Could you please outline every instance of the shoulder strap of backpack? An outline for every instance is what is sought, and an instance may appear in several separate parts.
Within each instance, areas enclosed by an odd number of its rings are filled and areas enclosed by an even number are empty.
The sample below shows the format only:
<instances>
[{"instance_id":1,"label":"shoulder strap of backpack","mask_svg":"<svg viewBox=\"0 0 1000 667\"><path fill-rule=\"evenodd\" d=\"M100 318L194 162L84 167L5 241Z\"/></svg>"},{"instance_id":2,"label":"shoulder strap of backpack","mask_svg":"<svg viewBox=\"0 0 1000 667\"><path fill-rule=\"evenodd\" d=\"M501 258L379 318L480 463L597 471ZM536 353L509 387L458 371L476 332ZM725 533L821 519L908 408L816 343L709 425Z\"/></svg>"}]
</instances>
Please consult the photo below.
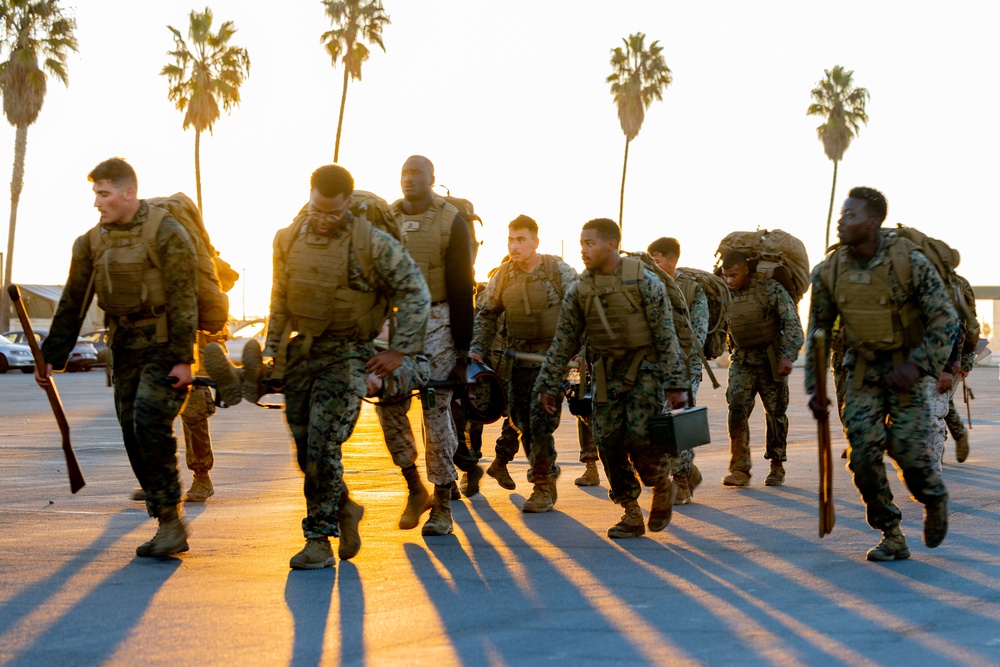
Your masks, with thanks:
<instances>
[{"instance_id":1,"label":"shoulder strap of backpack","mask_svg":"<svg viewBox=\"0 0 1000 667\"><path fill-rule=\"evenodd\" d=\"M369 220L365 217L357 217L352 220L353 227L351 233L351 240L356 260L359 264L363 275L369 281L373 268L371 236L371 230L372 226Z\"/></svg>"},{"instance_id":2,"label":"shoulder strap of backpack","mask_svg":"<svg viewBox=\"0 0 1000 667\"><path fill-rule=\"evenodd\" d=\"M552 255L544 254L542 257L547 279L556 291L561 302L564 292L560 268L558 262L558 258Z\"/></svg>"}]
</instances>

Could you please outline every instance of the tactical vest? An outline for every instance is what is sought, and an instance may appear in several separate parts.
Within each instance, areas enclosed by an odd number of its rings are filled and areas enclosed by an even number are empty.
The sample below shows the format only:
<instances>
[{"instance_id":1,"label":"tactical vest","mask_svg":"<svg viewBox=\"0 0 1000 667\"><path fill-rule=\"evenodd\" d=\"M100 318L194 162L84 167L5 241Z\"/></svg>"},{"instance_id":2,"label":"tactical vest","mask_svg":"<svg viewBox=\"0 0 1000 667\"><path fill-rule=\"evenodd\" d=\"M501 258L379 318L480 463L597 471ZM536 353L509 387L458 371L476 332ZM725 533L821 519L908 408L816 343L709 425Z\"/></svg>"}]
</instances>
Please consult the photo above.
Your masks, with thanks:
<instances>
[{"instance_id":1,"label":"tactical vest","mask_svg":"<svg viewBox=\"0 0 1000 667\"><path fill-rule=\"evenodd\" d=\"M563 293L562 279L557 259L550 255L542 255L542 264L530 273L515 270L512 262L506 262L499 268L504 279L501 300L505 311L508 334L514 340L517 347L523 351L536 351L527 347L545 349L554 337L561 309L561 302L549 306L547 284L551 284L560 298Z\"/></svg>"},{"instance_id":2,"label":"tactical vest","mask_svg":"<svg viewBox=\"0 0 1000 667\"><path fill-rule=\"evenodd\" d=\"M643 263L638 259L624 256L618 276L591 275L580 279L578 288L583 307L588 335L588 351L597 357L623 358L628 352L646 348L653 349L653 336L647 320L638 285L643 273ZM645 357L655 361L655 352Z\"/></svg>"},{"instance_id":3,"label":"tactical vest","mask_svg":"<svg viewBox=\"0 0 1000 667\"><path fill-rule=\"evenodd\" d=\"M769 306L764 281L753 276L747 289L738 295L734 294L732 298L732 307L729 325L729 335L736 347L742 349L758 348L774 344L780 337L782 324L779 315Z\"/></svg>"},{"instance_id":4,"label":"tactical vest","mask_svg":"<svg viewBox=\"0 0 1000 667\"><path fill-rule=\"evenodd\" d=\"M843 326L845 346L856 350L874 352L902 350L920 345L925 333L920 309L912 300L912 275L908 252L918 247L905 239L886 239L885 258L870 269L860 269L847 247L840 247L827 257L820 275L836 304Z\"/></svg>"},{"instance_id":5,"label":"tactical vest","mask_svg":"<svg viewBox=\"0 0 1000 667\"><path fill-rule=\"evenodd\" d=\"M432 304L447 300L445 268L444 263L445 254L450 242L452 226L458 213L458 208L435 195L432 204L428 210L422 214L411 216L404 213L399 200L392 207L393 212L399 221L403 232L404 243L410 255L421 270L429 289Z\"/></svg>"},{"instance_id":6,"label":"tactical vest","mask_svg":"<svg viewBox=\"0 0 1000 667\"><path fill-rule=\"evenodd\" d=\"M167 215L166 210L149 206L147 219L125 230L111 225L98 224L87 233L93 264L92 280L99 307L112 317L115 325L131 327L157 324L157 340L165 343L167 339L166 305L167 297L155 238L161 222Z\"/></svg>"},{"instance_id":7,"label":"tactical vest","mask_svg":"<svg viewBox=\"0 0 1000 667\"><path fill-rule=\"evenodd\" d=\"M356 260L363 268L371 265L371 224L366 218L352 218L351 237L338 239L310 232L306 220L297 220L287 232L291 238L285 238L287 283L287 305L291 315L291 328L309 336L326 334L358 340L373 340L379 333L388 314L389 303L378 291L362 292L348 286L348 258L353 247Z\"/></svg>"}]
</instances>

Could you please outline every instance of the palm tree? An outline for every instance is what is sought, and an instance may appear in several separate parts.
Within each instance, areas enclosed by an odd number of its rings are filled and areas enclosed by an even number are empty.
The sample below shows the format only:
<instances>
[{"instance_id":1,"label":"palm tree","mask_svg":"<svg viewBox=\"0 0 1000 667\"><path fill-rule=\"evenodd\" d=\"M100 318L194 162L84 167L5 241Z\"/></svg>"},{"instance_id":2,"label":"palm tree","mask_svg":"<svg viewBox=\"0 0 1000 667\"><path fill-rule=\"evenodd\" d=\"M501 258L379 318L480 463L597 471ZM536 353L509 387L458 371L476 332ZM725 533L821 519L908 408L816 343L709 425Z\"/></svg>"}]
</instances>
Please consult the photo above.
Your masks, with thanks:
<instances>
[{"instance_id":1,"label":"palm tree","mask_svg":"<svg viewBox=\"0 0 1000 667\"><path fill-rule=\"evenodd\" d=\"M344 64L343 85L335 144L334 162L338 162L341 136L349 77L358 81L362 79L361 64L368 60L370 51L361 40L366 40L386 51L381 37L384 26L390 24L389 16L384 11L381 0L321 0L334 28L322 34L321 40L335 68L339 61Z\"/></svg>"},{"instance_id":2,"label":"palm tree","mask_svg":"<svg viewBox=\"0 0 1000 667\"><path fill-rule=\"evenodd\" d=\"M3 96L3 111L9 123L16 128L12 177L10 186L11 200L4 286L9 285L12 279L15 232L19 199L22 192L28 127L36 121L44 102L49 74L68 86L67 60L70 51L78 51L78 45L74 34L76 21L64 13L56 0L0 0L0 54L6 53L7 59L0 63L0 90ZM4 288L0 305L0 330L8 330L10 313L8 294Z\"/></svg>"},{"instance_id":3,"label":"palm tree","mask_svg":"<svg viewBox=\"0 0 1000 667\"><path fill-rule=\"evenodd\" d=\"M826 155L834 163L833 178L826 229L826 249L830 243L830 231L839 163L854 137L859 133L861 123L867 124L868 118L865 109L869 96L867 89L853 86L853 70L845 70L839 65L830 70L825 70L825 78L810 92L814 102L808 107L807 114L825 117L826 121L817 128L818 137L823 144Z\"/></svg>"},{"instance_id":4,"label":"palm tree","mask_svg":"<svg viewBox=\"0 0 1000 667\"><path fill-rule=\"evenodd\" d=\"M223 22L215 35L211 32L213 17L211 10L207 6L204 12L190 11L188 34L190 47L176 28L167 25L175 40L175 50L167 52L176 62L164 66L160 74L167 77L170 84L168 97L184 115L183 129L193 126L195 130L195 168L198 209L202 211L202 194L200 164L200 136L204 130L210 131L220 115L220 104L227 113L240 103L240 87L249 75L250 61L246 48L228 45L236 30L232 21Z\"/></svg>"},{"instance_id":5,"label":"palm tree","mask_svg":"<svg viewBox=\"0 0 1000 667\"><path fill-rule=\"evenodd\" d=\"M665 61L658 41L653 41L647 50L644 45L645 33L636 33L623 40L624 46L613 49L610 62L614 71L605 81L610 83L621 126L626 138L619 212L619 226L622 227L622 217L629 144L638 135L644 119L644 115L654 99L662 101L663 90L672 82L672 74Z\"/></svg>"}]
</instances>

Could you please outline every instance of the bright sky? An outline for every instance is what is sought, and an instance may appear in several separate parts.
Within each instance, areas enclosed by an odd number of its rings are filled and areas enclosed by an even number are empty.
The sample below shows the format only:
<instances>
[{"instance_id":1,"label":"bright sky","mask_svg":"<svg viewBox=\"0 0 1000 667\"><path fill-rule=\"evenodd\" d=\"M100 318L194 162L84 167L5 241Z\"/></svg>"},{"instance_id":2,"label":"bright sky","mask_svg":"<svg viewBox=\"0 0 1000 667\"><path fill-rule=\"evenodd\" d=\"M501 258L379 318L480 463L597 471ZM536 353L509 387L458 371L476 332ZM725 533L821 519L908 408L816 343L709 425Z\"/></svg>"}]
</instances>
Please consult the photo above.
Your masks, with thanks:
<instances>
[{"instance_id":1,"label":"bright sky","mask_svg":"<svg viewBox=\"0 0 1000 667\"><path fill-rule=\"evenodd\" d=\"M523 212L540 222L541 251L564 255L579 269L579 227L594 216L617 219L624 141L607 83L610 50L632 31L660 41L675 80L660 102L654 102L630 151L624 217L624 248L641 249L658 236L676 236L682 244L682 264L711 269L719 240L730 230L782 228L804 239L813 262L820 260L833 170L814 131L822 119L805 116L812 88L834 64L855 70L855 83L870 89L869 120L841 162L836 195L837 209L852 185L877 186L889 199L889 223L903 222L954 244L963 253L960 271L974 284L1000 284L995 255L998 134L994 129L1000 89L992 83L1000 57L1000 6L990 2L921 3L905 2L709 2L541 0L384 0L392 24L383 32L387 53L376 49L363 71L364 81L349 86L340 162L354 174L357 185L391 200L399 198L399 169L408 154L424 154L434 162L438 182L473 202L486 223L477 268L480 279L506 254L506 223ZM102 158L120 155L137 167L140 197L184 191L194 197L193 131L182 131L182 116L167 99L167 79L158 75L173 44L167 23L187 34L188 12L204 5L126 0L84 0L75 10L80 51L69 60L70 87L52 81L40 119L29 129L25 185L18 212L14 282L63 283L73 239L98 221L86 175ZM307 200L310 171L332 159L343 70L333 68L318 39L329 26L319 1L213 0L216 23L231 19L239 30L231 43L248 48L252 64L239 107L202 137L202 177L206 223L223 257L247 276L230 294L234 313L264 314L269 300L272 237ZM0 175L7 180L13 154L14 128L0 126ZM9 219L9 197L0 197L0 221Z\"/></svg>"}]
</instances>

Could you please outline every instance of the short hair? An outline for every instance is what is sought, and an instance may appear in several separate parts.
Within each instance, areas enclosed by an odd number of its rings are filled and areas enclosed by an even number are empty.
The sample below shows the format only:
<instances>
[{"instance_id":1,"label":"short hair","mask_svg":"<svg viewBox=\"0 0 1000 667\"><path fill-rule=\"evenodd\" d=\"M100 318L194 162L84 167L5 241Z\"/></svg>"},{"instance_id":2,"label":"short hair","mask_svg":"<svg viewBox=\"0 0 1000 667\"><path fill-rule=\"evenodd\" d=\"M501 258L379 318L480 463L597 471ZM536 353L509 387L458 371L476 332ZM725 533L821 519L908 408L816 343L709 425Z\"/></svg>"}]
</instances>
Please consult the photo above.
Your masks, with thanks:
<instances>
[{"instance_id":1,"label":"short hair","mask_svg":"<svg viewBox=\"0 0 1000 667\"><path fill-rule=\"evenodd\" d=\"M537 237L538 235L538 226L535 220L525 215L521 214L508 224L509 229L525 229L527 230Z\"/></svg>"},{"instance_id":2,"label":"short hair","mask_svg":"<svg viewBox=\"0 0 1000 667\"><path fill-rule=\"evenodd\" d=\"M669 237L661 237L651 243L648 247L647 252L651 254L654 253L660 253L666 258L679 258L681 252L679 243L676 239Z\"/></svg>"},{"instance_id":3,"label":"short hair","mask_svg":"<svg viewBox=\"0 0 1000 667\"><path fill-rule=\"evenodd\" d=\"M109 181L118 188L122 188L131 186L137 190L137 178L135 170L123 158L115 157L106 160L98 164L88 175L88 181L94 183L105 180Z\"/></svg>"},{"instance_id":4,"label":"short hair","mask_svg":"<svg viewBox=\"0 0 1000 667\"><path fill-rule=\"evenodd\" d=\"M887 201L884 195L879 191L873 188L867 187L854 187L849 192L849 197L863 201L871 214L875 217L880 224L884 221L887 215Z\"/></svg>"},{"instance_id":5,"label":"short hair","mask_svg":"<svg viewBox=\"0 0 1000 667\"><path fill-rule=\"evenodd\" d=\"M583 225L582 230L594 230L600 239L605 240L613 240L620 245L621 239L621 231L617 223L607 218L599 218L590 220Z\"/></svg>"},{"instance_id":6,"label":"short hair","mask_svg":"<svg viewBox=\"0 0 1000 667\"><path fill-rule=\"evenodd\" d=\"M725 270L735 266L748 265L748 258L746 254L738 250L731 250L726 252L722 259L722 268Z\"/></svg>"},{"instance_id":7,"label":"short hair","mask_svg":"<svg viewBox=\"0 0 1000 667\"><path fill-rule=\"evenodd\" d=\"M424 162L429 170L429 174L431 178L431 182L434 183L434 165L429 159L424 156L420 155L410 155L404 163L412 159L418 159Z\"/></svg>"},{"instance_id":8,"label":"short hair","mask_svg":"<svg viewBox=\"0 0 1000 667\"><path fill-rule=\"evenodd\" d=\"M310 188L319 191L323 197L334 198L340 195L350 196L354 190L354 180L351 174L340 165L332 164L322 166L313 172L310 179Z\"/></svg>"}]
</instances>

